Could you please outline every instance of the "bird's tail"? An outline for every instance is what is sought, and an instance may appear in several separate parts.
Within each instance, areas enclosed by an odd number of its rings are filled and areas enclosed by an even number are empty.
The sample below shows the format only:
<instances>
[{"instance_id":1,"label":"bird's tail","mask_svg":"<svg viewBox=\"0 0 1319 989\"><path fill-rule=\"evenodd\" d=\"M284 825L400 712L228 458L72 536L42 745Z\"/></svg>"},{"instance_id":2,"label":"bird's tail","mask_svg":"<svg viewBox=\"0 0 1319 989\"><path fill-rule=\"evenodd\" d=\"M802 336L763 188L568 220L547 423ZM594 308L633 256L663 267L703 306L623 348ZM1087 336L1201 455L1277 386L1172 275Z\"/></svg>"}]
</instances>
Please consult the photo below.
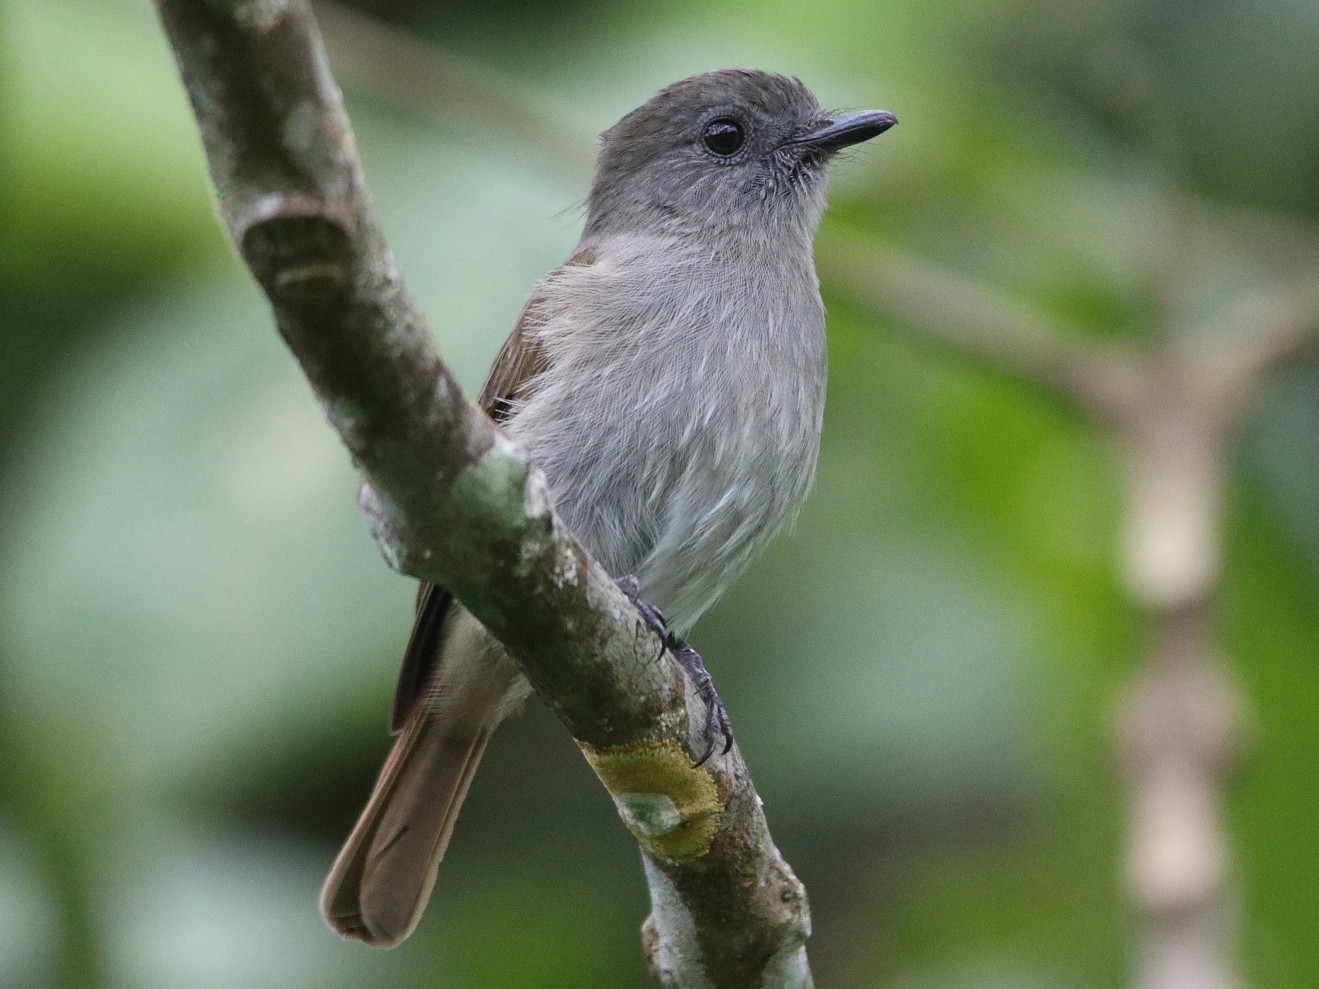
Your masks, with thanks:
<instances>
[{"instance_id":1,"label":"bird's tail","mask_svg":"<svg viewBox=\"0 0 1319 989\"><path fill-rule=\"evenodd\" d=\"M497 718L475 726L467 718L455 726L438 721L419 705L397 739L383 767L369 801L331 869L320 896L320 906L330 925L342 934L381 948L394 947L410 934L418 922L429 897L455 821Z\"/></svg>"}]
</instances>

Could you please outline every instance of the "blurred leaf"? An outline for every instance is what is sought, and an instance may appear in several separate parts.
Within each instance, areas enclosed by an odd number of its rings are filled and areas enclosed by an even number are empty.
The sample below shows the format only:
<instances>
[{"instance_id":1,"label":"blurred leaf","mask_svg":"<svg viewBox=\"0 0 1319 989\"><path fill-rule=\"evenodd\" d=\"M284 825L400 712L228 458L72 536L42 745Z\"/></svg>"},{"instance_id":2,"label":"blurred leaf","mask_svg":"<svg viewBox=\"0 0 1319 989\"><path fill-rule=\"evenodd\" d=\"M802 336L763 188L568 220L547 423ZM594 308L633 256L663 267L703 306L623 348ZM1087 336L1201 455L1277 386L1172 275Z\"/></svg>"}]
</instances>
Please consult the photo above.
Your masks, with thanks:
<instances>
[{"instance_id":1,"label":"blurred leaf","mask_svg":"<svg viewBox=\"0 0 1319 989\"><path fill-rule=\"evenodd\" d=\"M83 301L116 289L116 281L188 259L213 255L217 244L202 153L184 93L174 81L173 63L149 5L131 0L11 0L7 5L4 75L7 83L6 180L0 191L0 275L46 297L51 304L69 304L59 293L73 293Z\"/></svg>"}]
</instances>

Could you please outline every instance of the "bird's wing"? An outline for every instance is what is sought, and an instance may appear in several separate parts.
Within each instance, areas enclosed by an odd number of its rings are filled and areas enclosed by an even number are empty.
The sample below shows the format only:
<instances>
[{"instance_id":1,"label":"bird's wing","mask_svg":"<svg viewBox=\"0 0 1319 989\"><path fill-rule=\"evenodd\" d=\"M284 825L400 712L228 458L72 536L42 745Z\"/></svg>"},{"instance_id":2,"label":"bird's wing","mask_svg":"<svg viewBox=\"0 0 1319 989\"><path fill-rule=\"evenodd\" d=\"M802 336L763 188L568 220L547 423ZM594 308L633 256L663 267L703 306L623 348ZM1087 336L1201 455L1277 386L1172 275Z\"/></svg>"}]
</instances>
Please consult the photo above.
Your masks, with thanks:
<instances>
[{"instance_id":1,"label":"bird's wing","mask_svg":"<svg viewBox=\"0 0 1319 989\"><path fill-rule=\"evenodd\" d=\"M519 403L525 399L533 382L546 368L548 359L539 331L546 318L540 307L546 287L568 267L591 265L598 255L591 249L578 250L564 265L551 272L525 304L511 332L494 359L478 398L478 405L497 423L502 424L512 417ZM439 657L440 634L453 597L443 588L422 580L418 588L415 623L405 651L397 682L391 717L391 732L396 733L402 730L418 698L424 690Z\"/></svg>"}]
</instances>

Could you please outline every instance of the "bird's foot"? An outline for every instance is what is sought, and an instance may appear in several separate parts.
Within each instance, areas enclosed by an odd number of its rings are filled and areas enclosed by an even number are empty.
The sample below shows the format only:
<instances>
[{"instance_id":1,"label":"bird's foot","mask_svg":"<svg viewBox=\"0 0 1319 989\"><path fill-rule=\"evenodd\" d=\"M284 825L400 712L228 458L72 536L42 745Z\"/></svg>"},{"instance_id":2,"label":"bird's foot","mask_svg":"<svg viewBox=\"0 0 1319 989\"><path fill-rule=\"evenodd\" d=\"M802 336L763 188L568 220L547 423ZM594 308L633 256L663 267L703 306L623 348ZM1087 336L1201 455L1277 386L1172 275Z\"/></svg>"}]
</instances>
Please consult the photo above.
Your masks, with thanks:
<instances>
[{"instance_id":1,"label":"bird's foot","mask_svg":"<svg viewBox=\"0 0 1319 989\"><path fill-rule=\"evenodd\" d=\"M731 748L733 739L729 719L701 657L688 643L669 629L662 613L659 609L639 596L639 585L635 576L625 576L616 581L618 587L638 610L646 624L656 632L664 646L691 678L706 709L706 718L702 734L705 748L694 765L699 767L709 759L722 738L721 754L726 754Z\"/></svg>"},{"instance_id":2,"label":"bird's foot","mask_svg":"<svg viewBox=\"0 0 1319 989\"><path fill-rule=\"evenodd\" d=\"M699 767L709 759L722 738L721 754L725 754L730 750L733 740L731 727L726 710L717 693L710 675L704 665L702 658L686 641L670 632L666 640L666 646L679 664L692 679L698 694L706 707L706 718L702 735L705 746L703 752L694 765Z\"/></svg>"},{"instance_id":3,"label":"bird's foot","mask_svg":"<svg viewBox=\"0 0 1319 989\"><path fill-rule=\"evenodd\" d=\"M635 576L629 575L617 579L616 584L641 615L646 624L658 635L667 649L670 633L665 618L658 608L640 597L639 582Z\"/></svg>"}]
</instances>

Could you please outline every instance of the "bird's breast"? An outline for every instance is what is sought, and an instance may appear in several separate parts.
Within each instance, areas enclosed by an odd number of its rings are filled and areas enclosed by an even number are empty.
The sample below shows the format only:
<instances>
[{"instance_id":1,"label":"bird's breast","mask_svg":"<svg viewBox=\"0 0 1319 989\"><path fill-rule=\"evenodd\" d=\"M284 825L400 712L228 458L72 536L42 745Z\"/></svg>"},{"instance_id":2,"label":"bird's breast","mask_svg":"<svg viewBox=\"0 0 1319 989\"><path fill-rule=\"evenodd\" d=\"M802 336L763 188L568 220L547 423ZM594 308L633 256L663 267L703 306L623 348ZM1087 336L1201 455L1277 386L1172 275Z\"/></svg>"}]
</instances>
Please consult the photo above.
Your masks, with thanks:
<instances>
[{"instance_id":1,"label":"bird's breast","mask_svg":"<svg viewBox=\"0 0 1319 989\"><path fill-rule=\"evenodd\" d=\"M825 364L822 308L808 254L797 265L744 263L678 251L650 255L604 254L594 265L558 282L544 306L543 342L548 365L508 427L546 474L559 515L614 577L635 573L645 595L680 628L688 627L737 576L763 544L794 517L814 477L823 406Z\"/></svg>"}]
</instances>

